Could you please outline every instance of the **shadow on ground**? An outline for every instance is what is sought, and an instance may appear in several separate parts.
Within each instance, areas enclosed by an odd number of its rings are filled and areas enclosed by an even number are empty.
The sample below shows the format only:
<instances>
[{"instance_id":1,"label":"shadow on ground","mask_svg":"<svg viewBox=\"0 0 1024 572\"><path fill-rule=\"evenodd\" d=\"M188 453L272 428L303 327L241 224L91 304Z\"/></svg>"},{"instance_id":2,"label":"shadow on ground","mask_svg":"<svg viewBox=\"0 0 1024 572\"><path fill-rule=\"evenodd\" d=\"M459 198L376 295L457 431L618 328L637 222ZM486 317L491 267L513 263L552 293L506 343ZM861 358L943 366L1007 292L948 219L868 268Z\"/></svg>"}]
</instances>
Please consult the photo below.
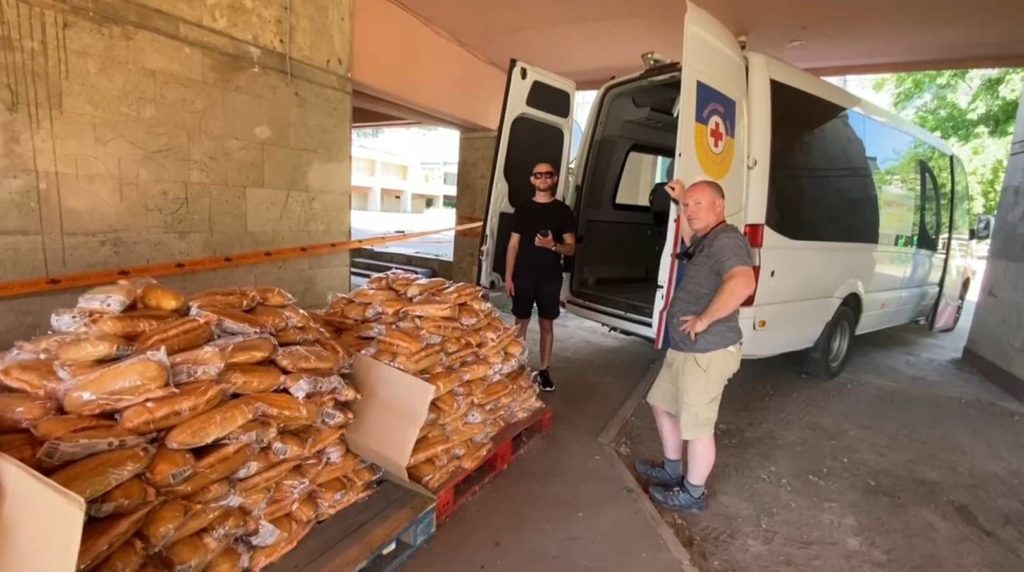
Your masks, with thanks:
<instances>
[{"instance_id":1,"label":"shadow on ground","mask_svg":"<svg viewBox=\"0 0 1024 572\"><path fill-rule=\"evenodd\" d=\"M719 461L709 487L709 511L693 517L662 512L702 570L772 571L807 570L851 571L886 570L1024 570L1024 408L958 362L967 331L965 323L955 333L934 335L915 325L860 337L847 372L833 382L801 376L785 358L745 362L740 374L727 386L718 427ZM635 458L660 456L656 431L647 407L641 405L620 434L615 446L629 467Z\"/></svg>"}]
</instances>

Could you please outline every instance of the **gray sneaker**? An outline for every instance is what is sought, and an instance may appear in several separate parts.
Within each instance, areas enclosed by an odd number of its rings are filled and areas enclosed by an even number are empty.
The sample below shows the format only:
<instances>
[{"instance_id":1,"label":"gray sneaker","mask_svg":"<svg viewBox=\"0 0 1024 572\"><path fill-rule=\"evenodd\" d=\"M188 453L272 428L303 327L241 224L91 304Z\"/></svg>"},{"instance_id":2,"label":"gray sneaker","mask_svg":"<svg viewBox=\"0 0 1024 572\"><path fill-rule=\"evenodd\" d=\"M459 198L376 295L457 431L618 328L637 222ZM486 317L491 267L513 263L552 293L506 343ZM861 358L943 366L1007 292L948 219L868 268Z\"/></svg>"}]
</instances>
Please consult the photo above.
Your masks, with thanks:
<instances>
[{"instance_id":1,"label":"gray sneaker","mask_svg":"<svg viewBox=\"0 0 1024 572\"><path fill-rule=\"evenodd\" d=\"M703 494L699 497L694 497L683 487L678 486L670 488L666 488L658 486L652 486L649 491L651 497L654 502L661 507L669 510L678 512L701 513L706 509L706 494Z\"/></svg>"},{"instance_id":2,"label":"gray sneaker","mask_svg":"<svg viewBox=\"0 0 1024 572\"><path fill-rule=\"evenodd\" d=\"M683 481L683 477L673 477L664 467L662 463L657 463L650 461L639 460L635 462L635 469L636 473L650 484L665 487L674 487L681 486Z\"/></svg>"}]
</instances>

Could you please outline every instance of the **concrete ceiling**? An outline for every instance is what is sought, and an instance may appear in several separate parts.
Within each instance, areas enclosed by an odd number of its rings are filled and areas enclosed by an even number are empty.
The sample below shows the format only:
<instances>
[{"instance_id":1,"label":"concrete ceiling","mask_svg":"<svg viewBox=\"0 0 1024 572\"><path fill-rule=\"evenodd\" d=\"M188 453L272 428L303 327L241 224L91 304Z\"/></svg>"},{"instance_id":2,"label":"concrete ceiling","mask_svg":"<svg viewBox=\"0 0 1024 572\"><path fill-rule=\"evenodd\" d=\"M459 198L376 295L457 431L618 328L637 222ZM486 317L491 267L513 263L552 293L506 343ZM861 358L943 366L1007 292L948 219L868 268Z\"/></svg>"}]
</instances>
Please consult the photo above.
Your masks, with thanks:
<instances>
[{"instance_id":1,"label":"concrete ceiling","mask_svg":"<svg viewBox=\"0 0 1024 572\"><path fill-rule=\"evenodd\" d=\"M857 73L969 67L1024 66L1024 0L706 0L697 1L737 34L747 35L749 49L776 56L800 67L823 74ZM685 9L683 0L392 0L496 67L505 69L510 58L516 58L569 77L585 87L595 87L612 77L637 71L641 66L640 53L654 50L672 59L680 58L681 26Z\"/></svg>"}]
</instances>

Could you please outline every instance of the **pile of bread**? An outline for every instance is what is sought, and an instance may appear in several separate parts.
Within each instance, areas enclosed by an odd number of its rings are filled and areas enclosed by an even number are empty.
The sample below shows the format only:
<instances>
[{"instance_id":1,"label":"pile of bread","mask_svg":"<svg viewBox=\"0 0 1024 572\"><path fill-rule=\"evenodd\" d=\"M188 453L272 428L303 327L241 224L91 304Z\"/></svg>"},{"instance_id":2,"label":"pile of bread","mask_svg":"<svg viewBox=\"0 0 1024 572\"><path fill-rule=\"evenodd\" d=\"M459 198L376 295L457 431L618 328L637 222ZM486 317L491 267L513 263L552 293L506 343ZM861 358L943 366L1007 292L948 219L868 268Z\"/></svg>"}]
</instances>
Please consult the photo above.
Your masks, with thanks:
<instances>
[{"instance_id":1,"label":"pile of bread","mask_svg":"<svg viewBox=\"0 0 1024 572\"><path fill-rule=\"evenodd\" d=\"M77 569L107 572L261 570L293 548L314 525L371 493L382 471L347 450L343 432L354 416L344 404L361 397L344 377L354 354L313 316L295 306L295 298L277 288L240 288L205 291L190 298L145 278L94 288L80 297L76 308L58 310L51 315L51 334L19 343L0 357L0 449L83 497L89 504Z\"/></svg>"},{"instance_id":2,"label":"pile of bread","mask_svg":"<svg viewBox=\"0 0 1024 572\"><path fill-rule=\"evenodd\" d=\"M481 287L393 270L370 279L365 286L331 300L328 307L316 316L325 327L334 328L339 344L348 352L359 352L425 380L435 387L435 396L408 465L408 473L412 479L435 492L457 473L477 467L491 453L492 437L504 427L525 419L543 406L526 365L527 352L514 327L503 322Z\"/></svg>"}]
</instances>

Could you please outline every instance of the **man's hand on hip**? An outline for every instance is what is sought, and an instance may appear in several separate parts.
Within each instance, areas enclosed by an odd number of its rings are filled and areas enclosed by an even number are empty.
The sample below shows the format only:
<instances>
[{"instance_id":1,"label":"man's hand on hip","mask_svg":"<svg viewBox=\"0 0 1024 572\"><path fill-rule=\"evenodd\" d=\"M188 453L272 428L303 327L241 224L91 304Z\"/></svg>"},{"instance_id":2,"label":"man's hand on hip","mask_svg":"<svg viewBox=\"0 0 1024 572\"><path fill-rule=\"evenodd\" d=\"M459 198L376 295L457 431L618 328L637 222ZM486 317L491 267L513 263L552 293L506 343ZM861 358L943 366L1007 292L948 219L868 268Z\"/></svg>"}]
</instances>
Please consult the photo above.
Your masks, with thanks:
<instances>
[{"instance_id":1,"label":"man's hand on hip","mask_svg":"<svg viewBox=\"0 0 1024 572\"><path fill-rule=\"evenodd\" d=\"M680 318L681 326L680 330L685 334L689 336L691 340L695 340L697 335L707 330L710 324L706 319L701 316L684 316Z\"/></svg>"}]
</instances>

